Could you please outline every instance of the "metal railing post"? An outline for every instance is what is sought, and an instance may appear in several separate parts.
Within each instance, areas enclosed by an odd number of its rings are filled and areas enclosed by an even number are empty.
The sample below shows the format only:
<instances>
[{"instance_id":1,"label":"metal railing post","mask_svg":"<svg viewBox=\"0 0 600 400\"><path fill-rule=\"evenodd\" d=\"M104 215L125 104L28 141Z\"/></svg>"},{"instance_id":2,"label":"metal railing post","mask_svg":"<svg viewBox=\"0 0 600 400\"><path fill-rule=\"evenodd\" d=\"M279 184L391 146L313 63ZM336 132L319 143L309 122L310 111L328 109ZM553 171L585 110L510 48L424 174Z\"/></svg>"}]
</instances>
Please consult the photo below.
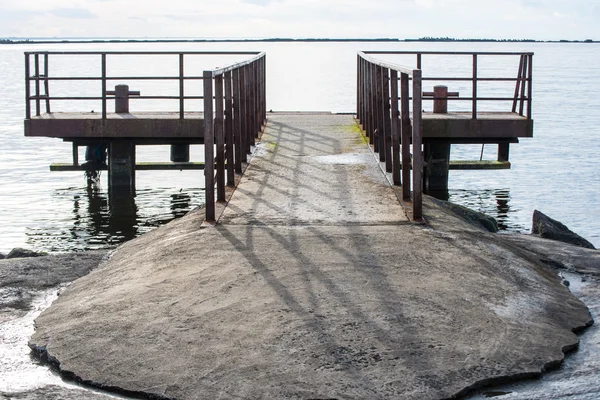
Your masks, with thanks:
<instances>
[{"instance_id":1,"label":"metal railing post","mask_svg":"<svg viewBox=\"0 0 600 400\"><path fill-rule=\"evenodd\" d=\"M225 82L225 136L226 150L225 148L227 163L227 186L235 186L234 155L234 143L233 120L233 109L232 86L232 75L231 71L227 71L224 76Z\"/></svg>"},{"instance_id":2,"label":"metal railing post","mask_svg":"<svg viewBox=\"0 0 600 400\"><path fill-rule=\"evenodd\" d=\"M36 53L34 58L35 66L35 91L36 107L36 116L40 116L41 115L41 111L40 106L41 108L40 97L40 80L39 59L39 55L40 54Z\"/></svg>"},{"instance_id":3,"label":"metal railing post","mask_svg":"<svg viewBox=\"0 0 600 400\"><path fill-rule=\"evenodd\" d=\"M31 119L31 109L30 98L31 94L30 81L30 53L25 53L25 98L26 102L25 107L26 115L26 119Z\"/></svg>"},{"instance_id":4,"label":"metal railing post","mask_svg":"<svg viewBox=\"0 0 600 400\"><path fill-rule=\"evenodd\" d=\"M472 96L472 119L476 119L477 117L477 89L478 67L478 63L477 54L473 54L473 69Z\"/></svg>"},{"instance_id":5,"label":"metal railing post","mask_svg":"<svg viewBox=\"0 0 600 400\"><path fill-rule=\"evenodd\" d=\"M392 150L391 154L392 164L392 179L394 185L401 185L401 177L400 172L401 168L400 151L399 101L398 80L398 72L394 69L390 69L390 90L391 128Z\"/></svg>"},{"instance_id":6,"label":"metal railing post","mask_svg":"<svg viewBox=\"0 0 600 400\"><path fill-rule=\"evenodd\" d=\"M107 117L107 75L106 77L107 71L106 55L104 52L101 56L101 74L102 106L102 118L104 121Z\"/></svg>"},{"instance_id":7,"label":"metal railing post","mask_svg":"<svg viewBox=\"0 0 600 400\"><path fill-rule=\"evenodd\" d=\"M527 108L527 118L530 119L532 118L532 89L533 77L532 79L533 71L533 55L531 54L529 55L528 56L528 69L527 82L528 86L527 103L528 103Z\"/></svg>"},{"instance_id":8,"label":"metal railing post","mask_svg":"<svg viewBox=\"0 0 600 400\"><path fill-rule=\"evenodd\" d=\"M413 160L412 164L413 170L413 219L418 220L422 219L422 192L423 180L422 176L423 166L422 137L422 71L417 69L413 71L413 129L412 133L413 153Z\"/></svg>"},{"instance_id":9,"label":"metal railing post","mask_svg":"<svg viewBox=\"0 0 600 400\"><path fill-rule=\"evenodd\" d=\"M240 69L237 68L232 71L233 102L234 112L234 116L233 120L234 124L234 136L235 158L235 172L242 174L243 147L243 136L242 131L243 127L242 120L241 87L240 80Z\"/></svg>"},{"instance_id":10,"label":"metal railing post","mask_svg":"<svg viewBox=\"0 0 600 400\"><path fill-rule=\"evenodd\" d=\"M49 56L46 52L46 54L44 54L44 85L45 97L46 113L50 113L50 109L49 88L49 79L48 81L49 73Z\"/></svg>"},{"instance_id":11,"label":"metal railing post","mask_svg":"<svg viewBox=\"0 0 600 400\"><path fill-rule=\"evenodd\" d=\"M392 144L391 121L390 91L389 76L390 76L388 68L384 68L383 71L382 81L383 89L383 118L384 116L383 124L384 134L383 143L385 151L383 152L386 164L386 172L392 172Z\"/></svg>"},{"instance_id":12,"label":"metal railing post","mask_svg":"<svg viewBox=\"0 0 600 400\"><path fill-rule=\"evenodd\" d=\"M225 201L225 155L224 120L224 108L223 75L221 74L214 77L215 89L215 124L214 126L216 142L216 170L217 192L217 201L221 202Z\"/></svg>"},{"instance_id":13,"label":"metal railing post","mask_svg":"<svg viewBox=\"0 0 600 400\"><path fill-rule=\"evenodd\" d=\"M410 183L411 175L411 170L410 147L412 134L411 130L409 92L409 76L405 73L401 73L400 87L401 91L400 97L401 99L401 146L402 168L402 184L403 200L410 201L411 195L411 187Z\"/></svg>"},{"instance_id":14,"label":"metal railing post","mask_svg":"<svg viewBox=\"0 0 600 400\"><path fill-rule=\"evenodd\" d=\"M179 56L179 117L180 119L184 119L184 54L180 53Z\"/></svg>"},{"instance_id":15,"label":"metal railing post","mask_svg":"<svg viewBox=\"0 0 600 400\"><path fill-rule=\"evenodd\" d=\"M203 78L204 110L204 139L205 161L205 167L204 171L205 175L206 221L215 221L215 197L214 188L215 184L214 169L214 131L213 108L213 76L211 71L203 71Z\"/></svg>"}]
</instances>

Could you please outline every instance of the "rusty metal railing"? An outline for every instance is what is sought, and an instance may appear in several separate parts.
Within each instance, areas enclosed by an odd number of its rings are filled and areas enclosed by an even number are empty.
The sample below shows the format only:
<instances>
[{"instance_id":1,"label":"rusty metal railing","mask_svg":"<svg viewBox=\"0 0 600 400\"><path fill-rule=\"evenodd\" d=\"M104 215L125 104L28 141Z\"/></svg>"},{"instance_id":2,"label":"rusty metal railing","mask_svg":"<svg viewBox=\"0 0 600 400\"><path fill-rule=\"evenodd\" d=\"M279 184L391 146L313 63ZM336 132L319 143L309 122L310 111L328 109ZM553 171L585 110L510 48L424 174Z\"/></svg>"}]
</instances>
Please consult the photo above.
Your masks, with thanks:
<instances>
[{"instance_id":1,"label":"rusty metal railing","mask_svg":"<svg viewBox=\"0 0 600 400\"><path fill-rule=\"evenodd\" d=\"M253 51L204 51L178 52L162 51L146 52L140 51L84 52L44 52L25 52L25 83L26 119L30 119L35 110L35 116L40 116L42 111L42 101L45 106L45 113L51 113L51 103L58 101L80 102L85 101L101 101L101 115L103 119L107 119L107 99L115 98L107 89L109 81L173 81L178 82L177 95L150 95L146 93L136 96L136 100L179 100L177 109L180 118L184 119L185 107L185 100L203 100L202 93L187 94L185 88L185 82L204 80L203 76L189 74L185 74L186 60L193 56L254 56L260 53ZM167 76L150 76L134 74L126 76L108 74L111 65L118 62L124 56L134 56L142 59L148 56L160 56L169 59L174 58L176 62L172 74ZM86 71L87 76L73 76L50 75L50 68L51 60L60 57L68 57L72 61L76 61L84 56L97 57L97 61L92 60L91 65L98 69L95 71ZM100 83L91 96L50 96L50 85L52 81L87 82L96 82ZM147 68L142 67L136 69L144 72Z\"/></svg>"},{"instance_id":2,"label":"rusty metal railing","mask_svg":"<svg viewBox=\"0 0 600 400\"><path fill-rule=\"evenodd\" d=\"M235 172L242 173L242 163L247 161L247 157L266 120L266 55L262 53L252 59L220 69L204 71L204 124L205 160L215 159L215 163L205 162L206 217L206 221L216 221L215 184L216 182L216 202L226 202L226 193L225 186L235 186ZM214 142L216 146L208 145ZM214 119L209 117L214 115Z\"/></svg>"},{"instance_id":3,"label":"rusty metal railing","mask_svg":"<svg viewBox=\"0 0 600 400\"><path fill-rule=\"evenodd\" d=\"M422 207L423 160L422 139L422 78L420 69L413 69L385 62L372 58L364 52L359 52L357 66L357 117L361 124L366 136L370 141L382 162L391 163L394 185L402 185L403 200L408 202L412 201L412 219L418 221L423 218ZM412 124L409 99L412 98ZM408 80L412 80L412 97L409 96L411 88ZM412 197L410 168L412 164ZM413 147L411 160L410 149L411 141Z\"/></svg>"},{"instance_id":4,"label":"rusty metal railing","mask_svg":"<svg viewBox=\"0 0 600 400\"><path fill-rule=\"evenodd\" d=\"M459 96L443 98L428 96L425 100L471 101L471 117L476 120L478 112L482 110L478 103L487 102L512 102L512 108L505 109L523 116L528 119L532 119L533 52L461 52L427 51L365 51L364 54L383 56L416 56L416 68L422 70L422 81L467 82L471 82L471 96ZM427 75L422 56L432 56L447 57L471 57L471 76L435 76ZM516 77L481 76L480 63L482 59L495 58L493 61L508 57L515 57L515 67L518 59L518 65ZM479 95L479 82L499 82L514 83L514 96L492 97ZM444 60L435 60L443 64Z\"/></svg>"},{"instance_id":5,"label":"rusty metal railing","mask_svg":"<svg viewBox=\"0 0 600 400\"><path fill-rule=\"evenodd\" d=\"M178 81L178 94L170 96L136 94L136 100L178 100L179 119L183 119L186 111L204 112L204 132L197 132L200 137L204 133L205 163L206 217L208 221L215 221L215 185L217 202L225 202L226 192L225 187L235 185L235 172L240 173L254 142L266 120L266 57L264 53L244 51L232 52L201 52L25 52L25 85L26 119L31 119L33 112L39 117L42 112L42 102L45 102L45 112L50 114L52 101L101 101L101 119L107 119L107 99L117 96L116 91L107 91L107 81ZM151 56L176 57L178 70L169 76L154 76L140 75L120 76L108 74L108 59L125 55L138 57ZM87 76L49 76L50 59L56 56L97 56L98 73ZM202 75L185 75L184 62L188 56L209 56L252 55L251 59L213 70L205 70ZM51 81L93 81L100 82L98 95L86 96L51 96L49 92ZM198 93L190 95L185 90L185 81L203 81L202 90ZM203 100L201 109L185 110L185 100Z\"/></svg>"}]
</instances>

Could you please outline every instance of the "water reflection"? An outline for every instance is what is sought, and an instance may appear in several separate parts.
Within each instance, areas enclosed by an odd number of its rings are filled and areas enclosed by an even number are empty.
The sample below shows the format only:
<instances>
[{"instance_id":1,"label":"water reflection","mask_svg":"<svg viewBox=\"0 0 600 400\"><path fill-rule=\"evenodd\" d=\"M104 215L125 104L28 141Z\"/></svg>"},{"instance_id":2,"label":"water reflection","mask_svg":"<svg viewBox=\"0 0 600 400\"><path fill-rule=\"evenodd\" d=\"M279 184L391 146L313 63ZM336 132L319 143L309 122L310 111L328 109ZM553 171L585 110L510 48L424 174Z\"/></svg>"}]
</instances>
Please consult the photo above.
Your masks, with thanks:
<instances>
[{"instance_id":1,"label":"water reflection","mask_svg":"<svg viewBox=\"0 0 600 400\"><path fill-rule=\"evenodd\" d=\"M140 189L135 193L124 191L108 191L97 185L90 185L86 187L60 189L53 194L53 202L57 209L65 209L63 217L59 219L54 216L46 221L36 221L35 228L28 228L26 232L28 247L53 252L60 252L107 248L123 243L185 214L193 208L204 203L204 190L197 188L184 190L162 189Z\"/></svg>"},{"instance_id":2,"label":"water reflection","mask_svg":"<svg viewBox=\"0 0 600 400\"><path fill-rule=\"evenodd\" d=\"M171 198L170 206L171 212L174 218L179 218L186 214L191 208L192 198L186 193L181 192L179 193L173 194L170 196Z\"/></svg>"},{"instance_id":3,"label":"water reflection","mask_svg":"<svg viewBox=\"0 0 600 400\"><path fill-rule=\"evenodd\" d=\"M512 214L517 211L511 204L510 189L490 189L468 190L463 189L461 190L450 190L448 193L448 200L452 202L492 216L497 220L500 231L519 232L526 230L526 226L516 224Z\"/></svg>"}]
</instances>

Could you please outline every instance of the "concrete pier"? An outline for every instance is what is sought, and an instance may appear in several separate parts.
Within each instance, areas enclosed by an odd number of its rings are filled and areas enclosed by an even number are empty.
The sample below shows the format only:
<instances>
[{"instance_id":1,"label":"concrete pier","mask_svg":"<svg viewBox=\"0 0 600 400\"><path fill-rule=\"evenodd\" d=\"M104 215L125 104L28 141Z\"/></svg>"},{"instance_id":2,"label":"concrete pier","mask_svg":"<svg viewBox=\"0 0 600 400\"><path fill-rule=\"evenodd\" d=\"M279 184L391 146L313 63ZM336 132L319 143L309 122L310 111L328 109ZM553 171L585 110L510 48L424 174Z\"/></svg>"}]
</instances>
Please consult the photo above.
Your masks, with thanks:
<instances>
[{"instance_id":1,"label":"concrete pier","mask_svg":"<svg viewBox=\"0 0 600 400\"><path fill-rule=\"evenodd\" d=\"M372 399L443 399L461 395L473 388L514 377L533 377L561 361L565 351L576 347L579 339L573 332L592 323L588 310L534 254L483 229L443 203L425 196L424 211L427 226L408 222L398 189L392 186L351 116L324 114L273 114L247 169L225 207L219 208L217 225L205 223L202 209L122 245L103 267L72 283L36 321L37 330L29 344L75 377L96 386L167 399L233 398Z\"/></svg>"}]
</instances>

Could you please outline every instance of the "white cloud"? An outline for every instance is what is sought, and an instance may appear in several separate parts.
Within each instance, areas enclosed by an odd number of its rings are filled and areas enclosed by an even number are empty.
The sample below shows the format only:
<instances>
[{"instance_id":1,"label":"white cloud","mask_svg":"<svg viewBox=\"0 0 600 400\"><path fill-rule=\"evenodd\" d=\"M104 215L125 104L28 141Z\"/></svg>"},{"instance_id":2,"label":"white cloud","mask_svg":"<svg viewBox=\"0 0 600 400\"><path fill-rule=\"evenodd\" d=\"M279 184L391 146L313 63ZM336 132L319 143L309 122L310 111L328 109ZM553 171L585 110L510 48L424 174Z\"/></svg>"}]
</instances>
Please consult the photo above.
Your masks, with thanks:
<instances>
[{"instance_id":1,"label":"white cloud","mask_svg":"<svg viewBox=\"0 0 600 400\"><path fill-rule=\"evenodd\" d=\"M600 0L451 0L382 0L378 1L340 0L222 0L218 2L205 0L32 0L4 0L0 6L0 37L16 36L25 37L55 36L124 37L393 37L413 37L430 36L559 39L600 38L600 26L596 22L600 14Z\"/></svg>"}]
</instances>

